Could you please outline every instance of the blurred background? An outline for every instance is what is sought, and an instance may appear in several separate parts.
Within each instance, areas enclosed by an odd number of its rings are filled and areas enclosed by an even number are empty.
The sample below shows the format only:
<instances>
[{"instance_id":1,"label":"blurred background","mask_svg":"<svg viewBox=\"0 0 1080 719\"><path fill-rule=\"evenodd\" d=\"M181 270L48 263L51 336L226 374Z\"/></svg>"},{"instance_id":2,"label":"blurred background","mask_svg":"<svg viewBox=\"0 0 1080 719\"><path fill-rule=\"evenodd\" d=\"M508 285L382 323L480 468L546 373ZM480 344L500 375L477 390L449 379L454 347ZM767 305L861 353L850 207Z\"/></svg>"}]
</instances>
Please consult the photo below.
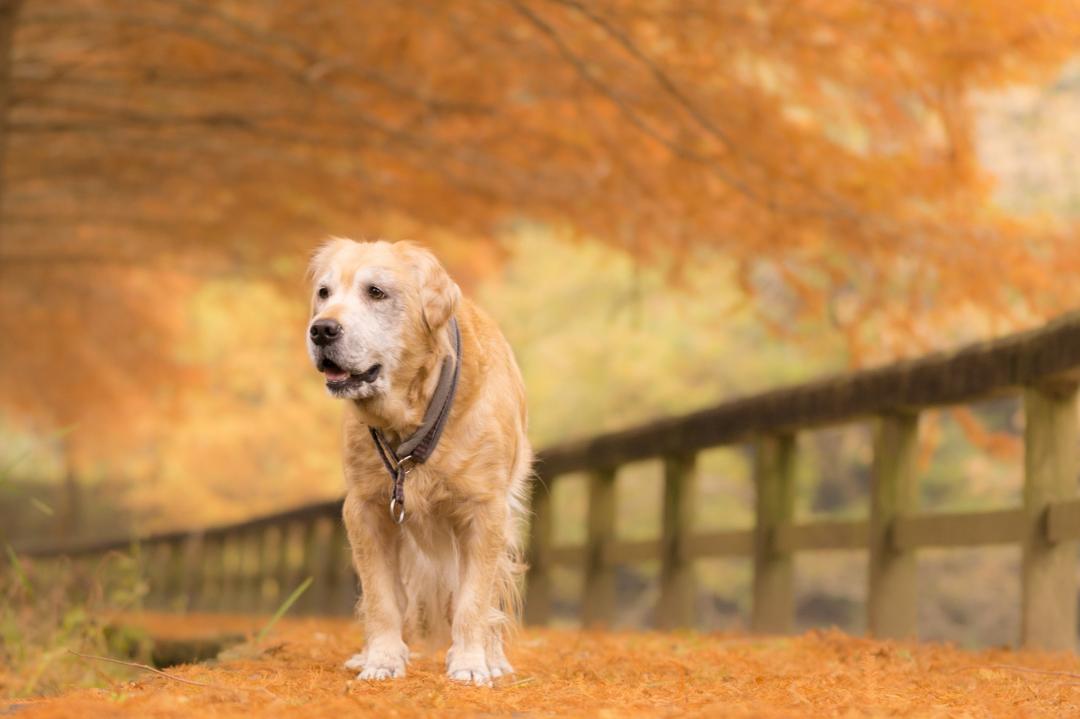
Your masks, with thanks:
<instances>
[{"instance_id":1,"label":"blurred background","mask_svg":"<svg viewBox=\"0 0 1080 719\"><path fill-rule=\"evenodd\" d=\"M7 547L182 529L238 520L340 495L339 405L328 400L305 355L306 261L325 235L416 240L434 249L464 289L496 317L514 348L528 384L533 444L539 447L721 402L736 395L942 349L1040 324L1080 302L1080 12L1074 2L993 0L750 2L576 0L299 2L295 0L3 0L0 5L0 524ZM1020 411L1014 400L1003 400L926 417L920 451L923 505L930 509L990 509L1017 504L1021 477ZM1016 634L1018 548L926 552L921 559L920 632L966 644L1007 644ZM870 456L869 426L807 433L800 448L798 516L865 514ZM866 561L840 553L799 559L797 612L801 626L829 624L860 631ZM748 451L728 448L704 454L701 528L749 527L753 511ZM701 562L703 629L745 625L750 560ZM628 467L617 498L620 536L643 539L658 534L659 465ZM556 540L575 543L583 538L584 483L566 480L555 489ZM652 581L647 571L619 573L621 624L648 624ZM557 576L558 612L575 617L580 576Z\"/></svg>"}]
</instances>

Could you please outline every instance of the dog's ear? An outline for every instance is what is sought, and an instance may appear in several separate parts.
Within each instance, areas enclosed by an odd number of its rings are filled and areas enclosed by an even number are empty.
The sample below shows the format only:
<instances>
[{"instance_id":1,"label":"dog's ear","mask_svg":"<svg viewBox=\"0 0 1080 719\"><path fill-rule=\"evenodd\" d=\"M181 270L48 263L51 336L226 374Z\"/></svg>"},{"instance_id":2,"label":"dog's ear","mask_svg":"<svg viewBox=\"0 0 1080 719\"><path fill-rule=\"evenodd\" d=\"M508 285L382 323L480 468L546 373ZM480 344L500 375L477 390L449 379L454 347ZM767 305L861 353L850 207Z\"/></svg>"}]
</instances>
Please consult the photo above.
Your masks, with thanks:
<instances>
[{"instance_id":1,"label":"dog's ear","mask_svg":"<svg viewBox=\"0 0 1080 719\"><path fill-rule=\"evenodd\" d=\"M309 283L313 281L317 277L323 274L333 257L344 247L355 243L351 240L344 238L331 236L325 240L313 254L309 263L307 274L307 278Z\"/></svg>"},{"instance_id":2,"label":"dog's ear","mask_svg":"<svg viewBox=\"0 0 1080 719\"><path fill-rule=\"evenodd\" d=\"M423 320L428 330L433 333L447 323L455 311L461 299L461 290L431 252L410 242L399 242L394 245L402 250L408 258L414 269L418 280L419 296Z\"/></svg>"}]
</instances>

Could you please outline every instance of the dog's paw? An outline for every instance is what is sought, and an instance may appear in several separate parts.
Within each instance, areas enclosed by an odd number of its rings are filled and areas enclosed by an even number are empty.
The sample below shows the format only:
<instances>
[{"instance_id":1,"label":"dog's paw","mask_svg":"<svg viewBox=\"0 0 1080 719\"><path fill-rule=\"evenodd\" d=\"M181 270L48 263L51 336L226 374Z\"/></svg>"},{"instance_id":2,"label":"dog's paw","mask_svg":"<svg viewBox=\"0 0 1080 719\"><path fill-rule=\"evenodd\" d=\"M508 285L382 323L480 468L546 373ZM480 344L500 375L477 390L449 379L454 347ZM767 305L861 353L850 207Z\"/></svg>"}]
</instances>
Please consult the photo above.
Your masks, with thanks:
<instances>
[{"instance_id":1,"label":"dog's paw","mask_svg":"<svg viewBox=\"0 0 1080 719\"><path fill-rule=\"evenodd\" d=\"M481 686L490 686L492 682L492 675L482 653L474 653L452 652L448 660L447 676L453 681Z\"/></svg>"},{"instance_id":2,"label":"dog's paw","mask_svg":"<svg viewBox=\"0 0 1080 719\"><path fill-rule=\"evenodd\" d=\"M514 674L514 670L504 654L501 642L494 644L489 644L486 654L486 664L493 679Z\"/></svg>"},{"instance_id":3,"label":"dog's paw","mask_svg":"<svg viewBox=\"0 0 1080 719\"><path fill-rule=\"evenodd\" d=\"M365 651L350 658L346 663L346 667L354 671L360 669L357 679L379 681L388 679L405 677L406 665L409 656L407 647L403 643L396 647L387 648L377 647L367 647Z\"/></svg>"},{"instance_id":4,"label":"dog's paw","mask_svg":"<svg viewBox=\"0 0 1080 719\"><path fill-rule=\"evenodd\" d=\"M357 676L358 679L363 680L380 681L395 678L400 678L405 676L405 668L404 664L384 665L377 665L367 664Z\"/></svg>"},{"instance_id":5,"label":"dog's paw","mask_svg":"<svg viewBox=\"0 0 1080 719\"><path fill-rule=\"evenodd\" d=\"M503 657L493 662L489 660L488 665L489 673L493 679L514 674L515 670L506 659Z\"/></svg>"},{"instance_id":6,"label":"dog's paw","mask_svg":"<svg viewBox=\"0 0 1080 719\"><path fill-rule=\"evenodd\" d=\"M465 684L472 684L478 686L492 686L492 677L486 667L474 667L470 668L452 669L448 671L449 678L454 681Z\"/></svg>"}]
</instances>

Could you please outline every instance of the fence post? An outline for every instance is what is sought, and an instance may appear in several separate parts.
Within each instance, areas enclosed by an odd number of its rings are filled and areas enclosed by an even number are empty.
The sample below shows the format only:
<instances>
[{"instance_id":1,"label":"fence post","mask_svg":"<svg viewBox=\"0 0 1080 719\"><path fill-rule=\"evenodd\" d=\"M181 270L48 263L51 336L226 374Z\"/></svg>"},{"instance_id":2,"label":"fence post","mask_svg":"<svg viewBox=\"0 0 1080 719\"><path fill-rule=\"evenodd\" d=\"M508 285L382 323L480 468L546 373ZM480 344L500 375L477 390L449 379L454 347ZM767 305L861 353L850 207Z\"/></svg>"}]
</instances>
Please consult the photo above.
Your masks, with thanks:
<instances>
[{"instance_id":1,"label":"fence post","mask_svg":"<svg viewBox=\"0 0 1080 719\"><path fill-rule=\"evenodd\" d=\"M241 588L239 600L239 608L244 612L249 613L257 610L260 603L261 586L260 539L260 531L258 527L248 527L242 531L238 539L240 558L238 562Z\"/></svg>"},{"instance_id":2,"label":"fence post","mask_svg":"<svg viewBox=\"0 0 1080 719\"><path fill-rule=\"evenodd\" d=\"M335 545L341 558L339 562L340 580L334 602L338 614L355 615L357 611L360 593L363 592L353 565L353 554L345 526L340 514L336 514L334 525L335 529L334 538Z\"/></svg>"},{"instance_id":3,"label":"fence post","mask_svg":"<svg viewBox=\"0 0 1080 719\"><path fill-rule=\"evenodd\" d=\"M590 472L589 479L585 575L583 605L583 625L588 626L609 625L615 612L616 595L614 568L606 562L604 554L614 537L615 513L615 468L606 468Z\"/></svg>"},{"instance_id":4,"label":"fence post","mask_svg":"<svg viewBox=\"0 0 1080 719\"><path fill-rule=\"evenodd\" d=\"M259 569L260 583L258 612L269 612L275 610L280 590L277 585L276 571L277 567L277 543L278 531L276 525L268 524L260 529L259 542Z\"/></svg>"},{"instance_id":5,"label":"fence post","mask_svg":"<svg viewBox=\"0 0 1080 719\"><path fill-rule=\"evenodd\" d=\"M205 588L206 576L206 568L204 560L203 533L199 531L188 533L183 541L183 572L181 581L180 592L183 599L183 606L186 611L192 611L200 607L201 597Z\"/></svg>"},{"instance_id":6,"label":"fence post","mask_svg":"<svg viewBox=\"0 0 1080 719\"><path fill-rule=\"evenodd\" d=\"M148 594L146 598L146 603L149 608L160 610L169 610L168 601L169 596L167 588L170 578L172 563L172 545L168 541L157 540L145 545L143 549L145 554L146 562L145 578L148 583Z\"/></svg>"},{"instance_id":7,"label":"fence post","mask_svg":"<svg viewBox=\"0 0 1080 719\"><path fill-rule=\"evenodd\" d=\"M660 595L656 615L656 624L662 629L689 628L695 625L696 578L692 561L686 557L685 547L693 529L696 499L694 489L696 454L665 456L664 461L664 491L662 517Z\"/></svg>"},{"instance_id":8,"label":"fence post","mask_svg":"<svg viewBox=\"0 0 1080 719\"><path fill-rule=\"evenodd\" d=\"M552 546L552 526L550 489L541 478L532 482L531 495L531 518L527 551L528 561L524 613L525 623L532 625L545 625L549 622L551 611L551 598L550 553Z\"/></svg>"},{"instance_id":9,"label":"fence post","mask_svg":"<svg viewBox=\"0 0 1080 719\"><path fill-rule=\"evenodd\" d=\"M331 530L329 520L318 515L310 520L306 545L306 576L312 577L312 582L305 594L300 600L302 609L309 614L319 614L324 612L330 592Z\"/></svg>"},{"instance_id":10,"label":"fence post","mask_svg":"<svg viewBox=\"0 0 1080 719\"><path fill-rule=\"evenodd\" d=\"M184 575L186 564L186 547L185 536L171 538L167 543L169 547L166 579L163 586L164 597L162 604L165 608L171 611L184 611L187 607L187 599L183 592Z\"/></svg>"},{"instance_id":11,"label":"fence post","mask_svg":"<svg viewBox=\"0 0 1080 719\"><path fill-rule=\"evenodd\" d=\"M298 562L294 562L294 554L298 553L302 555L302 549L296 553L296 546L299 542L302 546L303 538L298 536L298 527L294 521L280 523L280 538L278 546L278 559L277 576L279 591L277 599L279 603L289 596L296 587L298 582L297 578L302 571L302 556Z\"/></svg>"},{"instance_id":12,"label":"fence post","mask_svg":"<svg viewBox=\"0 0 1080 719\"><path fill-rule=\"evenodd\" d=\"M294 573L294 580L288 590L289 594L310 576L311 565L317 539L317 524L313 521L306 519L302 519L297 522L300 547L299 561ZM308 590L297 599L292 612L298 615L310 613L309 608L312 595L310 585Z\"/></svg>"},{"instance_id":13,"label":"fence post","mask_svg":"<svg viewBox=\"0 0 1080 719\"><path fill-rule=\"evenodd\" d=\"M794 473L795 435L786 434L781 436L759 438L755 447L756 522L755 526L753 600L751 627L754 632L767 633L786 633L792 631L794 616L793 564L791 551L781 551L777 543L778 527L792 523L794 512L795 482Z\"/></svg>"},{"instance_id":14,"label":"fence post","mask_svg":"<svg viewBox=\"0 0 1080 719\"><path fill-rule=\"evenodd\" d=\"M348 543L343 522L339 514L331 514L328 520L329 526L327 568L327 578L328 586L326 595L321 609L325 614L337 616L351 614L353 607L351 592L349 601L342 601L343 588L347 588L352 576L347 556Z\"/></svg>"},{"instance_id":15,"label":"fence post","mask_svg":"<svg viewBox=\"0 0 1080 719\"><path fill-rule=\"evenodd\" d=\"M896 413L880 416L874 448L869 537L869 581L867 611L868 630L876 637L900 639L917 637L917 564L914 550L898 550L892 540L894 521L898 516L913 513L918 507L918 483L916 463L919 415L915 413Z\"/></svg>"},{"instance_id":16,"label":"fence post","mask_svg":"<svg viewBox=\"0 0 1080 719\"><path fill-rule=\"evenodd\" d=\"M1075 541L1051 543L1047 534L1047 507L1052 502L1076 497L1077 488L1078 458L1077 385L1070 383L1053 387L1029 388L1024 392L1025 426L1025 477L1023 502L1027 523L1022 549L1022 586L1021 641L1025 647L1049 650L1074 650L1077 642L1076 577L1077 551Z\"/></svg>"},{"instance_id":17,"label":"fence post","mask_svg":"<svg viewBox=\"0 0 1080 719\"><path fill-rule=\"evenodd\" d=\"M170 558L169 543L159 540L152 542L148 556L148 574L151 585L149 598L151 602L150 608L161 610L166 609L165 602L167 596L165 589L168 581Z\"/></svg>"},{"instance_id":18,"label":"fence post","mask_svg":"<svg viewBox=\"0 0 1080 719\"><path fill-rule=\"evenodd\" d=\"M225 570L224 536L219 532L204 536L202 561L204 565L204 575L205 583L200 595L199 610L204 611L219 611L223 609L222 600Z\"/></svg>"},{"instance_id":19,"label":"fence post","mask_svg":"<svg viewBox=\"0 0 1080 719\"><path fill-rule=\"evenodd\" d=\"M236 612L240 610L239 600L242 587L242 570L243 548L242 535L235 529L230 527L224 535L222 545L224 574L223 576L221 602L219 607L220 611Z\"/></svg>"}]
</instances>

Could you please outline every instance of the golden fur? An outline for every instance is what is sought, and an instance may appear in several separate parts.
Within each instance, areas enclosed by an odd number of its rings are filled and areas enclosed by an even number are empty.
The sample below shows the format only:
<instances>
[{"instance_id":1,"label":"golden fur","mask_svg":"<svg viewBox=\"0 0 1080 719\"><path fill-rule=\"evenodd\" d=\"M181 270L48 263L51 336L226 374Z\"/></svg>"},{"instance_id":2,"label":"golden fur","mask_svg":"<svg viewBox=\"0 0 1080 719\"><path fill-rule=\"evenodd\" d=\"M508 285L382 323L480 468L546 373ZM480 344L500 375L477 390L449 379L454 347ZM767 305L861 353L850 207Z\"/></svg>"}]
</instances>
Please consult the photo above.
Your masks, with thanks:
<instances>
[{"instance_id":1,"label":"golden fur","mask_svg":"<svg viewBox=\"0 0 1080 719\"><path fill-rule=\"evenodd\" d=\"M319 250L312 261L313 292L312 321L329 317L341 322L344 335L366 336L365 347L344 345L340 356L355 358L357 374L376 361L384 366L379 381L356 392L374 394L347 399L344 424L344 465L347 488L344 515L354 563L362 588L360 607L366 635L365 649L346 664L366 680L403 676L408 655L405 640L426 636L451 643L446 668L453 679L480 684L512 671L503 652L505 629L516 621L521 609L517 581L522 568L519 525L532 454L526 435L525 387L511 350L496 324L461 292L432 254L412 243L359 243L336 238ZM456 397L440 443L428 462L415 468L405 479L406 521L398 527L388 514L391 481L369 437L368 426L380 428L394 446L418 428L435 387L443 358L453 351L447 323L456 316L462 337L462 364ZM376 305L366 298L364 281L390 285L390 298ZM319 287L326 287L328 299L319 298ZM321 349L311 345L314 362Z\"/></svg>"}]
</instances>

